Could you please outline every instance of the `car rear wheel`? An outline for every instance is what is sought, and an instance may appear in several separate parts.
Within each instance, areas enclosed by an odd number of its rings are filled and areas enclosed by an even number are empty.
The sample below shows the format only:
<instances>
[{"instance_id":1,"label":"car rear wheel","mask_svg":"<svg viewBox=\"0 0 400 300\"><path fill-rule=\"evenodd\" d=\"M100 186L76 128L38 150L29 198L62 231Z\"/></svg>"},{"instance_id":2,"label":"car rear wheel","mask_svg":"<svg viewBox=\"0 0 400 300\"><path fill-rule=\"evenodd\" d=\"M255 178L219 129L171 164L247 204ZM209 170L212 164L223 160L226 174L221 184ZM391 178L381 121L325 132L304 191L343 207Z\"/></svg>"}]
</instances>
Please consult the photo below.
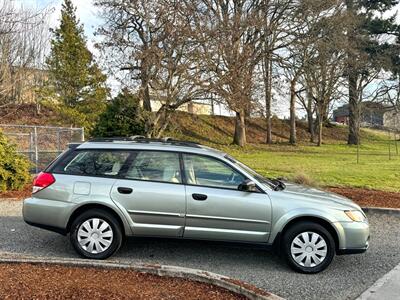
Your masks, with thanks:
<instances>
[{"instance_id":1,"label":"car rear wheel","mask_svg":"<svg viewBox=\"0 0 400 300\"><path fill-rule=\"evenodd\" d=\"M319 224L311 222L301 222L293 225L286 231L283 237L283 246L286 259L290 267L299 272L306 273L317 273L322 271L327 268L332 261L335 253L335 244L332 235L324 227Z\"/></svg>"},{"instance_id":2,"label":"car rear wheel","mask_svg":"<svg viewBox=\"0 0 400 300\"><path fill-rule=\"evenodd\" d=\"M73 222L71 226L70 239L71 242L78 254L84 257L94 259L104 259L109 257L117 251L121 247L122 241L122 232L119 224L115 217L106 211L98 209L93 209L84 212L77 217Z\"/></svg>"}]
</instances>

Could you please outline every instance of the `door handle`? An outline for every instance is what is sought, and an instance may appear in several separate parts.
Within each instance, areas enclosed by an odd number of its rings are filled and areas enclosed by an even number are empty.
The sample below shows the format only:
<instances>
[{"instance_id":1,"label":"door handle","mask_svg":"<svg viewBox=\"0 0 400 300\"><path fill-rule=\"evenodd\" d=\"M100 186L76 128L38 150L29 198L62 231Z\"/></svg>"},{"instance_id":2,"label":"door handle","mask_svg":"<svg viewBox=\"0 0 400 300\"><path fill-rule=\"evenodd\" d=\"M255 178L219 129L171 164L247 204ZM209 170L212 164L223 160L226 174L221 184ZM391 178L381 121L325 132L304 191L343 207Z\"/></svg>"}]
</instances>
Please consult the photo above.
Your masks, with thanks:
<instances>
[{"instance_id":1,"label":"door handle","mask_svg":"<svg viewBox=\"0 0 400 300\"><path fill-rule=\"evenodd\" d=\"M117 190L120 194L130 194L134 191L133 190L132 188L124 187L118 187Z\"/></svg>"},{"instance_id":2,"label":"door handle","mask_svg":"<svg viewBox=\"0 0 400 300\"><path fill-rule=\"evenodd\" d=\"M207 195L203 194L199 194L196 193L192 194L192 198L195 200L200 201L205 201L207 199Z\"/></svg>"}]
</instances>

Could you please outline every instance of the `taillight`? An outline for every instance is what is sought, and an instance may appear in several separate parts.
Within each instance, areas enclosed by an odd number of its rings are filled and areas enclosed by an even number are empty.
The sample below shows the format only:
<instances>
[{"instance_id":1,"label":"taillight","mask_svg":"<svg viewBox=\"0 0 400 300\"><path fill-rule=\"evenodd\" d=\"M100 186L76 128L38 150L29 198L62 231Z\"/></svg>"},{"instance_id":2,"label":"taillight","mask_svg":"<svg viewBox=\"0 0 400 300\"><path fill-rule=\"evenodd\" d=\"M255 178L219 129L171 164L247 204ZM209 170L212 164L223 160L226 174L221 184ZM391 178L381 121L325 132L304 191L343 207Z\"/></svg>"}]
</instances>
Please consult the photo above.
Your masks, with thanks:
<instances>
[{"instance_id":1,"label":"taillight","mask_svg":"<svg viewBox=\"0 0 400 300\"><path fill-rule=\"evenodd\" d=\"M33 190L32 192L33 194L49 186L55 182L56 181L53 175L49 173L40 172L34 180L33 185Z\"/></svg>"}]
</instances>

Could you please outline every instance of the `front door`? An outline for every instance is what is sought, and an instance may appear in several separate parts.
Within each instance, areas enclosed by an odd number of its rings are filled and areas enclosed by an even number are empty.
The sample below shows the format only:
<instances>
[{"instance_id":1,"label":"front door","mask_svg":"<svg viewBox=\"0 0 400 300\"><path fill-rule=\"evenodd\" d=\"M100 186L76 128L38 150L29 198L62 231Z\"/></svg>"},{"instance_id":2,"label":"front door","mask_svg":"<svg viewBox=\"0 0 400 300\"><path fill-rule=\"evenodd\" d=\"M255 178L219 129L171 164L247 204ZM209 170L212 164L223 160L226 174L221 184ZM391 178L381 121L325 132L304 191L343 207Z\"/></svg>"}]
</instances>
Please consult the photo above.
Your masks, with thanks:
<instances>
[{"instance_id":1,"label":"front door","mask_svg":"<svg viewBox=\"0 0 400 300\"><path fill-rule=\"evenodd\" d=\"M191 154L184 154L183 157L185 172L186 184L186 199L187 203L186 222L184 237L189 238L224 240L247 242L267 242L269 236L271 225L271 204L268 195L259 191L250 192L238 191L238 185L246 179L243 175L226 163L213 157Z\"/></svg>"},{"instance_id":2,"label":"front door","mask_svg":"<svg viewBox=\"0 0 400 300\"><path fill-rule=\"evenodd\" d=\"M132 220L132 228L134 235L158 236L173 237L181 237L183 233L185 214L185 188L182 182L182 178L180 168L179 154L171 152L151 151L138 151L134 153L127 169L123 175L124 179L120 179L116 181L112 189L111 194L112 199L127 210Z\"/></svg>"}]
</instances>

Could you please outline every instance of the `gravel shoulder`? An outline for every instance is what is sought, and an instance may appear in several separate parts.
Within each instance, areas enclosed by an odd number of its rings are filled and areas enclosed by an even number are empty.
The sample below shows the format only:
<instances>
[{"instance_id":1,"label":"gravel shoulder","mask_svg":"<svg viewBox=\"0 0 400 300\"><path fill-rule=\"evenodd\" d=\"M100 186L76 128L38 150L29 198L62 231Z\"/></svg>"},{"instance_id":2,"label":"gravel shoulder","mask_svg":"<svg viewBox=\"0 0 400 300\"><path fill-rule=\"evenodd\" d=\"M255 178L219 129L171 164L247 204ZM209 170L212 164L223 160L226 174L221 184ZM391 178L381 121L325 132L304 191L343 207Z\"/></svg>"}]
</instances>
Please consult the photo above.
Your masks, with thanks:
<instances>
[{"instance_id":1,"label":"gravel shoulder","mask_svg":"<svg viewBox=\"0 0 400 300\"><path fill-rule=\"evenodd\" d=\"M1 200L0 203L0 217L3 216L22 216L22 207L23 201L15 200Z\"/></svg>"},{"instance_id":2,"label":"gravel shoulder","mask_svg":"<svg viewBox=\"0 0 400 300\"><path fill-rule=\"evenodd\" d=\"M370 248L365 254L346 256L337 256L330 267L322 273L317 275L307 275L295 273L289 269L279 257L272 253L261 249L246 248L231 244L183 240L174 240L143 238L129 238L119 253L107 261L114 262L120 262L171 265L204 270L216 273L247 282L285 298L292 299L354 299L381 277L395 267L400 261L400 253L397 248L400 243L400 215L392 215L368 213L368 217L371 225L371 241ZM22 220L21 216L2 216L0 220L0 256L6 257L21 256L68 258L78 258L67 238L57 234L26 225Z\"/></svg>"}]
</instances>

